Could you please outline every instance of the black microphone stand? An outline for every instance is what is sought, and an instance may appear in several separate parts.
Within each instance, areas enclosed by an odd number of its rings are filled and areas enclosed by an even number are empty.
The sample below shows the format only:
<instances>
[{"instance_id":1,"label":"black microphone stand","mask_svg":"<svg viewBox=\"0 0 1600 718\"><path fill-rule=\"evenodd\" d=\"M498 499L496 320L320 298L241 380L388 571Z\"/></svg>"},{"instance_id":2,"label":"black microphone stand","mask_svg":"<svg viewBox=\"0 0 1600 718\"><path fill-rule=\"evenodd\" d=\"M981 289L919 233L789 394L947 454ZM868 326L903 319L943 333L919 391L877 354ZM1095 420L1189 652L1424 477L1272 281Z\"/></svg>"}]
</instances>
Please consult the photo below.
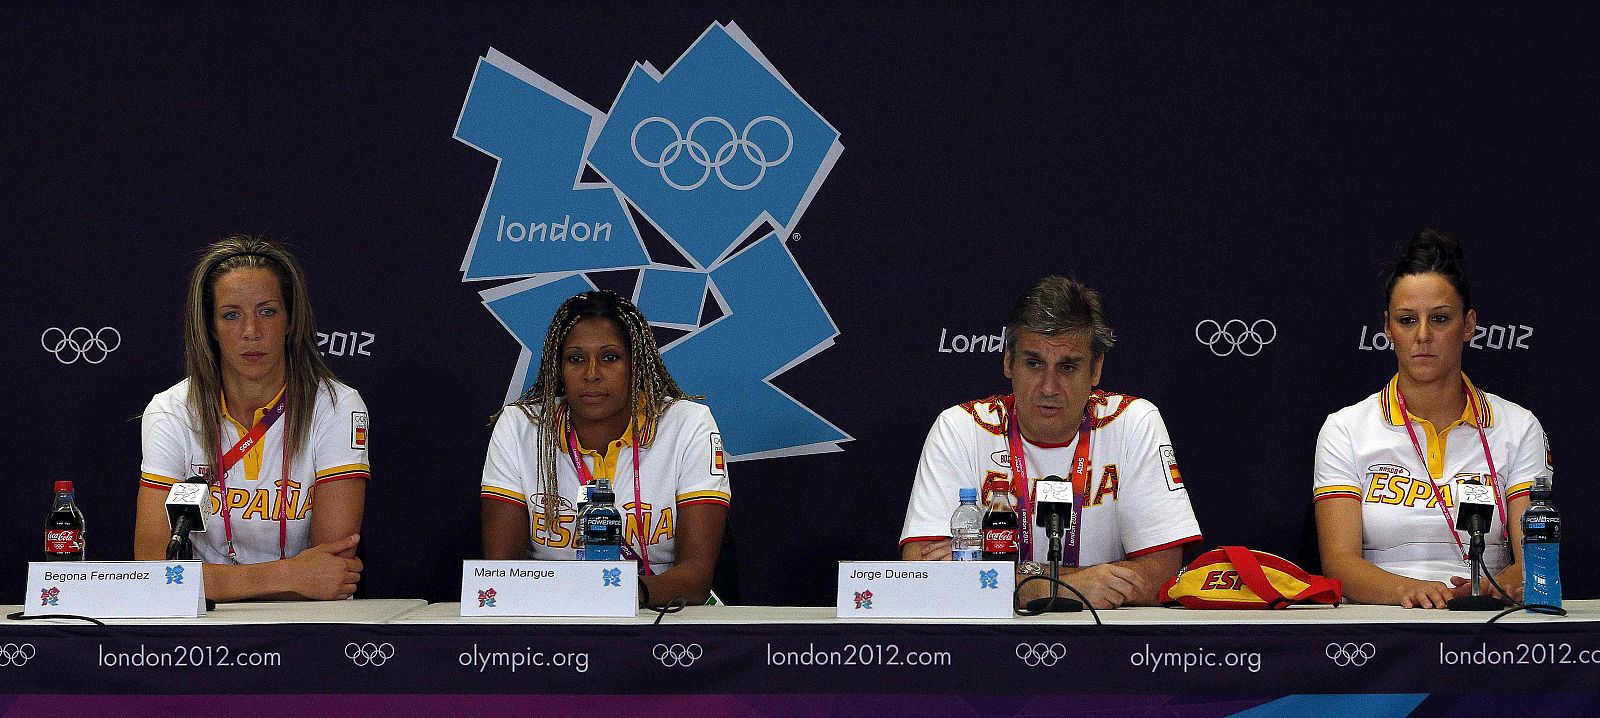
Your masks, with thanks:
<instances>
[{"instance_id":1,"label":"black microphone stand","mask_svg":"<svg viewBox=\"0 0 1600 718\"><path fill-rule=\"evenodd\" d=\"M193 560L193 546L190 536L192 519L188 514L178 518L175 528L166 550L166 560Z\"/></svg>"},{"instance_id":2,"label":"black microphone stand","mask_svg":"<svg viewBox=\"0 0 1600 718\"><path fill-rule=\"evenodd\" d=\"M1485 522L1480 515L1470 518L1470 539L1469 554L1471 595L1453 598L1446 602L1448 609L1454 611L1496 611L1505 608L1505 602L1499 598L1492 595L1484 595L1481 590L1481 576L1484 572L1483 555L1485 548Z\"/></svg>"},{"instance_id":3,"label":"black microphone stand","mask_svg":"<svg viewBox=\"0 0 1600 718\"><path fill-rule=\"evenodd\" d=\"M1029 601L1026 607L1029 612L1080 612L1083 606L1078 600L1060 597L1061 582L1060 575L1060 565L1062 557L1062 539L1063 529L1059 510L1052 510L1045 515L1049 540L1047 555L1050 587L1050 596Z\"/></svg>"}]
</instances>

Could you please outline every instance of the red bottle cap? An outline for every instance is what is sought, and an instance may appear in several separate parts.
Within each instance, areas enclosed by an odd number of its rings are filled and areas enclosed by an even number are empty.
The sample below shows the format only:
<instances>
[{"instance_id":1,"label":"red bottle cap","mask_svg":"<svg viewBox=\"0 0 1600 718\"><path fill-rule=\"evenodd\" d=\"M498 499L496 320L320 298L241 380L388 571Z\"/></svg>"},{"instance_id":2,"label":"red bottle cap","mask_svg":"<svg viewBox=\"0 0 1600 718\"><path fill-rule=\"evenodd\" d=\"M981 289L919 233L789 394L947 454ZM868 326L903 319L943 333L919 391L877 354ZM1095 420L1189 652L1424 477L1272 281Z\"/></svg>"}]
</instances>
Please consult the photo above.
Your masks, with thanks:
<instances>
[{"instance_id":1,"label":"red bottle cap","mask_svg":"<svg viewBox=\"0 0 1600 718\"><path fill-rule=\"evenodd\" d=\"M54 483L54 489L56 492L67 491L73 491L73 482L68 480L59 480Z\"/></svg>"}]
</instances>

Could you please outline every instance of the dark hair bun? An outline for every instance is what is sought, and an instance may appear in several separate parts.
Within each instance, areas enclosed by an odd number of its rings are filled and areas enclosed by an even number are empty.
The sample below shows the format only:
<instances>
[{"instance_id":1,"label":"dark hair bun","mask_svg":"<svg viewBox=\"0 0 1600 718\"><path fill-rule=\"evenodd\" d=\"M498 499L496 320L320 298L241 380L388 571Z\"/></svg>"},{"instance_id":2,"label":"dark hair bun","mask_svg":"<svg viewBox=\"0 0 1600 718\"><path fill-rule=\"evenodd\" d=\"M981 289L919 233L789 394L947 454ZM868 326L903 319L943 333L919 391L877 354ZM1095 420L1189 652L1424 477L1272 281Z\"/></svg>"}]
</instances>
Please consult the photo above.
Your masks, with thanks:
<instances>
[{"instance_id":1,"label":"dark hair bun","mask_svg":"<svg viewBox=\"0 0 1600 718\"><path fill-rule=\"evenodd\" d=\"M1400 263L1414 263L1434 267L1454 266L1461 269L1465 259L1464 249L1455 239L1433 228L1423 227L1414 234L1401 252Z\"/></svg>"},{"instance_id":2,"label":"dark hair bun","mask_svg":"<svg viewBox=\"0 0 1600 718\"><path fill-rule=\"evenodd\" d=\"M1392 296L1395 285L1402 277L1414 274L1438 274L1444 277L1456 290L1462 299L1464 309L1472 308L1469 283L1466 272L1464 248L1454 238L1432 227L1422 227L1415 232L1407 243L1403 245L1386 278L1385 291L1385 305Z\"/></svg>"}]
</instances>

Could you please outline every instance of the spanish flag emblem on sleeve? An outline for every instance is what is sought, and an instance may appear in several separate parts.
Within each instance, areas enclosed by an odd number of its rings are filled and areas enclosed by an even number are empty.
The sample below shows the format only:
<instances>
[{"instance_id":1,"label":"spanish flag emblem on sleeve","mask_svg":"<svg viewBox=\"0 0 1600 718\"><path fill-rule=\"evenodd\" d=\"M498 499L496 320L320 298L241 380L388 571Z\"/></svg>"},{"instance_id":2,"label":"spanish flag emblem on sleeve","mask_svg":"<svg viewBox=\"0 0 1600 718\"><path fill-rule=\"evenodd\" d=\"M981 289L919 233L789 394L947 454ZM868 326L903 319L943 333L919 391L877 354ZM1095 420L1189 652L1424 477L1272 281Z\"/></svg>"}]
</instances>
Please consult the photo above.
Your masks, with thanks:
<instances>
[{"instance_id":1,"label":"spanish flag emblem on sleeve","mask_svg":"<svg viewBox=\"0 0 1600 718\"><path fill-rule=\"evenodd\" d=\"M713 475L726 475L725 457L722 440L719 433L713 432L710 435L711 453L712 452L710 472Z\"/></svg>"}]
</instances>

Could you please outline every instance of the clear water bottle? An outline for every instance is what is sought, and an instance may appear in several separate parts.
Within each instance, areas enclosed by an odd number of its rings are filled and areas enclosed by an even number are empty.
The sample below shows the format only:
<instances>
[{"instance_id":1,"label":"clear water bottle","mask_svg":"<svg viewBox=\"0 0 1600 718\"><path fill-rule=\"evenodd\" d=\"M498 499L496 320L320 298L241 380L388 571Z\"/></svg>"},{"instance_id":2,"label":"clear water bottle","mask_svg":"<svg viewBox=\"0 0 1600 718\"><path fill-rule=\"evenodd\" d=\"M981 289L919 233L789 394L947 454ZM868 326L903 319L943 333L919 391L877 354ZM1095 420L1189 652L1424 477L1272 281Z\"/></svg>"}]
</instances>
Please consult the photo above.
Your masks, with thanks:
<instances>
[{"instance_id":1,"label":"clear water bottle","mask_svg":"<svg viewBox=\"0 0 1600 718\"><path fill-rule=\"evenodd\" d=\"M951 517L952 560L981 560L983 551L983 532L982 528L983 512L977 505L977 490L973 488L960 488L959 493L960 504Z\"/></svg>"},{"instance_id":2,"label":"clear water bottle","mask_svg":"<svg viewBox=\"0 0 1600 718\"><path fill-rule=\"evenodd\" d=\"M575 519L573 524L574 530L573 545L576 551L576 560L585 560L585 535L583 529L585 518L589 507L593 501L594 483L583 486L585 499L578 504Z\"/></svg>"},{"instance_id":3,"label":"clear water bottle","mask_svg":"<svg viewBox=\"0 0 1600 718\"><path fill-rule=\"evenodd\" d=\"M85 524L83 515L75 503L75 491L72 481L56 481L54 485L55 497L45 530L45 561L83 561L85 556Z\"/></svg>"},{"instance_id":4,"label":"clear water bottle","mask_svg":"<svg viewBox=\"0 0 1600 718\"><path fill-rule=\"evenodd\" d=\"M597 479L585 513L579 525L579 532L583 535L584 545L582 559L587 560L621 560L622 523L620 514L614 505L615 497L609 479Z\"/></svg>"},{"instance_id":5,"label":"clear water bottle","mask_svg":"<svg viewBox=\"0 0 1600 718\"><path fill-rule=\"evenodd\" d=\"M1560 607L1562 603L1562 590L1559 569L1561 526L1559 514L1551 501L1552 482L1549 476L1536 477L1529 505L1522 517L1524 581L1524 603Z\"/></svg>"}]
</instances>

